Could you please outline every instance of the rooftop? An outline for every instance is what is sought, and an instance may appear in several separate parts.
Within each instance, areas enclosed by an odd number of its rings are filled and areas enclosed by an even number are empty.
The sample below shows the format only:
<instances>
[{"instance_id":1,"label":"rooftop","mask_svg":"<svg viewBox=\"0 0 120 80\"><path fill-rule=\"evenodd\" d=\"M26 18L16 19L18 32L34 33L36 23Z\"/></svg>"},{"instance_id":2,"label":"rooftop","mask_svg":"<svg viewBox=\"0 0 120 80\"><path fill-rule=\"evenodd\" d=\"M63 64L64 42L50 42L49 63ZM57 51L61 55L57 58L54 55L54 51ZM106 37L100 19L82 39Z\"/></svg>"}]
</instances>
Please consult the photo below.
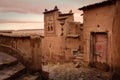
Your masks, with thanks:
<instances>
[{"instance_id":1,"label":"rooftop","mask_svg":"<svg viewBox=\"0 0 120 80\"><path fill-rule=\"evenodd\" d=\"M62 14L59 14L59 17L66 16L73 15L73 13L66 13Z\"/></svg>"},{"instance_id":2,"label":"rooftop","mask_svg":"<svg viewBox=\"0 0 120 80\"><path fill-rule=\"evenodd\" d=\"M93 4L79 8L79 10L86 10L95 8L104 6L109 5L111 5L115 3L117 1L115 0L107 0L105 1Z\"/></svg>"},{"instance_id":3,"label":"rooftop","mask_svg":"<svg viewBox=\"0 0 120 80\"><path fill-rule=\"evenodd\" d=\"M46 14L49 13L60 10L56 7L58 6L55 6L53 10L49 10L49 12L46 8L45 11L42 13Z\"/></svg>"}]
</instances>

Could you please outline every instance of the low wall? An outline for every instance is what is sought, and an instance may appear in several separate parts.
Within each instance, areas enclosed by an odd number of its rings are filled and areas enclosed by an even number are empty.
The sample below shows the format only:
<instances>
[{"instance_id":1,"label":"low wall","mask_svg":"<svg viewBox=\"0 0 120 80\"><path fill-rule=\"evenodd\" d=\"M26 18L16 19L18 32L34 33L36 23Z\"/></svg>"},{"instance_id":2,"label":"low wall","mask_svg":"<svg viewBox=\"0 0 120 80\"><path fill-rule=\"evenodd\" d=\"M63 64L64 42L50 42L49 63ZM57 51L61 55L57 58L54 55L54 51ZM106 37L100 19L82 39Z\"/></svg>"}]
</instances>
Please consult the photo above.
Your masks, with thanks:
<instances>
[{"instance_id":1,"label":"low wall","mask_svg":"<svg viewBox=\"0 0 120 80\"><path fill-rule=\"evenodd\" d=\"M18 60L19 60L29 68L33 70L41 70L42 68L41 59L42 61L41 57L42 59L42 38L39 36L24 36L14 35L0 34L0 51L5 52L13 56L18 58Z\"/></svg>"}]
</instances>

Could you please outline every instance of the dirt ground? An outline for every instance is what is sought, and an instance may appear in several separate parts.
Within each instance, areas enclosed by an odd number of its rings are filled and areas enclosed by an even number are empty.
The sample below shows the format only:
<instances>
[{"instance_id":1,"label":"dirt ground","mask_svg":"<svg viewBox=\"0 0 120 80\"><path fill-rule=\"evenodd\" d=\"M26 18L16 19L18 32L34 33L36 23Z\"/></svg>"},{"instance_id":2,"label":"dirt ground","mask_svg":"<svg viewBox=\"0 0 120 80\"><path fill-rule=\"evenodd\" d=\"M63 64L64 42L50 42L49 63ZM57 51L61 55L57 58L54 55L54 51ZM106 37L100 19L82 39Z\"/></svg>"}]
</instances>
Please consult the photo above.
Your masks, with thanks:
<instances>
[{"instance_id":1,"label":"dirt ground","mask_svg":"<svg viewBox=\"0 0 120 80\"><path fill-rule=\"evenodd\" d=\"M49 79L52 80L110 80L110 74L108 72L104 72L96 69L94 68L87 68L83 67L75 68L75 65L71 63L66 63L68 64L59 64L55 65L53 64L45 65L43 66L43 70L49 72Z\"/></svg>"}]
</instances>

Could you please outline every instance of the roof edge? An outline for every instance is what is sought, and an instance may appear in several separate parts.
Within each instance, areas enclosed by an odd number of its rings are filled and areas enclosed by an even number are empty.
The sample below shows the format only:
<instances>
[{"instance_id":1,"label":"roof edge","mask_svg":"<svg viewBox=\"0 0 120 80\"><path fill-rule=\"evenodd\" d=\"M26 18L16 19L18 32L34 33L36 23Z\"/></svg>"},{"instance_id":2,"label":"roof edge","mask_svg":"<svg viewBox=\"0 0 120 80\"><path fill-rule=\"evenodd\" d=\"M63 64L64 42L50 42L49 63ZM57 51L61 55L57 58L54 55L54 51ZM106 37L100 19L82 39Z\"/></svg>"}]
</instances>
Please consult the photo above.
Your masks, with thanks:
<instances>
[{"instance_id":1,"label":"roof edge","mask_svg":"<svg viewBox=\"0 0 120 80\"><path fill-rule=\"evenodd\" d=\"M59 14L59 17L66 16L73 15L75 13L62 13L64 14Z\"/></svg>"},{"instance_id":2,"label":"roof edge","mask_svg":"<svg viewBox=\"0 0 120 80\"><path fill-rule=\"evenodd\" d=\"M59 11L59 9L57 10L52 10L44 12L42 13L45 14L52 12Z\"/></svg>"},{"instance_id":3,"label":"roof edge","mask_svg":"<svg viewBox=\"0 0 120 80\"><path fill-rule=\"evenodd\" d=\"M93 4L86 6L84 6L78 9L79 10L85 10L95 8L104 6L109 5L115 4L116 0L108 0L106 1L105 1Z\"/></svg>"}]
</instances>

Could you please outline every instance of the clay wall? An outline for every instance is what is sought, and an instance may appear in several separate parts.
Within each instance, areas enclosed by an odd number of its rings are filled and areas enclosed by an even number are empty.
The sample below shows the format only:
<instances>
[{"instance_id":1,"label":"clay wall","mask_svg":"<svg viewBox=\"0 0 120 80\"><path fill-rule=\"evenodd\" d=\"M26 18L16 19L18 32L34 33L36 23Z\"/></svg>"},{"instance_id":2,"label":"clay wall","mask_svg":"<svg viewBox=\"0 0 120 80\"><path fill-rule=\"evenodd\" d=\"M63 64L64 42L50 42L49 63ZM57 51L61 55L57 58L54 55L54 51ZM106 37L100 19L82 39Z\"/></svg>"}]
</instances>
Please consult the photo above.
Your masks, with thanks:
<instances>
[{"instance_id":1,"label":"clay wall","mask_svg":"<svg viewBox=\"0 0 120 80\"><path fill-rule=\"evenodd\" d=\"M111 61L112 49L113 49L111 45L112 41L112 36L113 32L112 31L114 19L114 14L115 10L114 7L115 9L114 5L107 5L105 6L96 8L84 10L84 17L83 15L84 24L82 25L84 25L83 29L84 41L83 45L84 43L84 62L85 64L83 65L88 66L90 63L92 58L91 57L91 53L92 55L91 50L91 44L90 46L91 42L90 44L91 40L91 33L96 32L102 32L107 33L108 37L108 47L107 52L109 56L107 56L107 63L110 67L111 65Z\"/></svg>"},{"instance_id":2,"label":"clay wall","mask_svg":"<svg viewBox=\"0 0 120 80\"><path fill-rule=\"evenodd\" d=\"M113 30L113 37L112 35L113 42L112 44L113 52L111 60L112 58L112 64L113 70L114 72L118 72L120 75L120 61L119 63L120 59L120 36L119 38L120 34L120 1L118 0L117 1L115 8L116 12L115 10L114 20L113 27L114 25Z\"/></svg>"}]
</instances>

